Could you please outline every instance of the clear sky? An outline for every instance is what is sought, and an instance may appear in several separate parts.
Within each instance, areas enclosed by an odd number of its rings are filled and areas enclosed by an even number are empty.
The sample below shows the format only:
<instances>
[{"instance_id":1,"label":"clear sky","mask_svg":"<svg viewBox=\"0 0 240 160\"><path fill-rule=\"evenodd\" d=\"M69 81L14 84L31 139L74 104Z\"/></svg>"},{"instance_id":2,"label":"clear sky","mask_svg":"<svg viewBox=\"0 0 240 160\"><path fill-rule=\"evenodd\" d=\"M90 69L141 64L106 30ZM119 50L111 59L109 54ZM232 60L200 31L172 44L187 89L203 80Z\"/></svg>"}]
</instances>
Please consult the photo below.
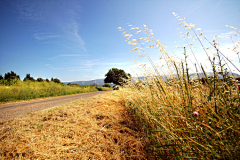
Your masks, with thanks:
<instances>
[{"instance_id":1,"label":"clear sky","mask_svg":"<svg viewBox=\"0 0 240 160\"><path fill-rule=\"evenodd\" d=\"M182 55L183 49L177 49L176 45L183 45L178 33L180 29L185 32L183 27L177 25L181 22L171 13L176 12L180 17L185 17L188 22L195 24L204 31L204 35L212 40L214 39L214 34L220 35L233 33L233 30L225 25L231 25L237 28L240 27L240 0L0 0L0 74L13 71L19 75L22 80L29 73L35 78L58 78L63 82L91 80L103 78L110 68L116 68L123 69L129 73L136 69L136 65L135 60L144 63L149 63L146 58L139 58L136 52L129 51L134 48L125 41L126 39L118 29L118 27L122 27L131 31L127 23L140 27L144 23L155 33L155 37L160 40L163 45L167 46L168 53L174 52L180 56ZM239 68L238 56L234 54L230 56ZM230 46L232 42L223 38L221 41L224 46ZM150 55L158 62L157 54L154 50ZM200 51L197 51L199 60L203 57ZM239 41L239 37L235 37L234 41Z\"/></svg>"}]
</instances>

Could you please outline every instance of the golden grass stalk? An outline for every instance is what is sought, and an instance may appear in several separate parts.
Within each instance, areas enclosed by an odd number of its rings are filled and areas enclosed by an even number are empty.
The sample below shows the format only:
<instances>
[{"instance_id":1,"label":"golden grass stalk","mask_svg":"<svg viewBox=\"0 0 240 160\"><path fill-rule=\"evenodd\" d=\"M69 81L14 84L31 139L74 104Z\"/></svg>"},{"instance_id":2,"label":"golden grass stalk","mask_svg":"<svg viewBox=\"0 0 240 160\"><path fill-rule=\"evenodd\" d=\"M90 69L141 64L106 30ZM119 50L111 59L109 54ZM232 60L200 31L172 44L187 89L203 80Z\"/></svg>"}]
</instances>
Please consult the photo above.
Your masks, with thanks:
<instances>
[{"instance_id":1,"label":"golden grass stalk","mask_svg":"<svg viewBox=\"0 0 240 160\"><path fill-rule=\"evenodd\" d=\"M200 65L198 61L195 62L198 79L192 79L189 72L186 48L182 47L184 50L185 61L179 62L167 53L160 41L155 39L153 32L144 25L142 30L137 27L133 27L130 29L137 29L136 35L143 31L149 36L137 38L125 29L119 28L120 31L124 31L124 35L127 39L135 48L131 51L142 52L145 54L139 57L147 57L153 69L153 73L145 72L148 70L143 68L146 81L135 83L126 87L122 92L122 101L135 116L136 120L143 125L146 136L150 138L151 148L155 150L154 156L164 159L184 159L188 158L193 159L218 159L222 158L231 159L235 159L240 156L240 131L239 89L236 79L226 72L217 72L216 67L215 58L211 61L210 54L198 36L204 36L203 32L196 34L196 31L201 29L194 30L195 25L187 22L176 14L173 14L182 21L179 25L184 24L185 28L189 30L186 35L182 35L191 50L192 46L195 42L190 44L188 41L189 36L194 37L189 31L193 31L210 62L212 68L213 76L209 78L204 67ZM159 50L160 56L166 61L166 69L158 68L151 58L146 48L152 48L155 47ZM216 46L216 41L213 45L208 41L213 46L218 57L221 70L223 70L222 57L232 66L239 70ZM160 72L165 70L164 77L160 75ZM139 47L135 47L135 42L139 44ZM151 44L146 47L142 43ZM219 74L223 77L222 79Z\"/></svg>"}]
</instances>

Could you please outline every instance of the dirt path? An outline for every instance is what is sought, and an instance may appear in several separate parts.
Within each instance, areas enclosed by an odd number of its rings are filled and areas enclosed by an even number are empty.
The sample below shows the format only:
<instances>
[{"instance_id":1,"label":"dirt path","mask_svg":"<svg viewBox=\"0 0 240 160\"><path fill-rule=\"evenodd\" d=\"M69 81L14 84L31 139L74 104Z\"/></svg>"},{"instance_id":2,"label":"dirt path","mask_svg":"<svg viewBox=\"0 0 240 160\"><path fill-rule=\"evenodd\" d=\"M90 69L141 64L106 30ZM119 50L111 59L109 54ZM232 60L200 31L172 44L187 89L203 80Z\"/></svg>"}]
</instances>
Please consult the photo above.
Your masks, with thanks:
<instances>
[{"instance_id":1,"label":"dirt path","mask_svg":"<svg viewBox=\"0 0 240 160\"><path fill-rule=\"evenodd\" d=\"M29 113L31 113L42 110L54 107L78 100L83 99L89 98L94 96L108 92L110 91L102 91L100 92L96 92L88 93L73 95L63 96L50 98L37 100L31 100L29 101L12 103L0 105L0 120L3 119L10 119L18 117L25 116Z\"/></svg>"}]
</instances>

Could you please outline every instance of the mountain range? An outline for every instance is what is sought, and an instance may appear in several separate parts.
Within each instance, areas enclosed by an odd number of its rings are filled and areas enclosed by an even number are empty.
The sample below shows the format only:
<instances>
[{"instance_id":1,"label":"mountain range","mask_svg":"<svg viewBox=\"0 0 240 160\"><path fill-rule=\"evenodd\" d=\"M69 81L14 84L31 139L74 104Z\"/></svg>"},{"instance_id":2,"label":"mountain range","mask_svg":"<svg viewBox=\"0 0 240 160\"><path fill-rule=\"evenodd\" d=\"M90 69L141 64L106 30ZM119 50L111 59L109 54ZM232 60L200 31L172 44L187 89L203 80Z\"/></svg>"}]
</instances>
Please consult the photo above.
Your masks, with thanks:
<instances>
[{"instance_id":1,"label":"mountain range","mask_svg":"<svg viewBox=\"0 0 240 160\"><path fill-rule=\"evenodd\" d=\"M101 86L105 84L104 82L104 78L102 79L98 79L86 81L79 81L67 82L63 82L66 86L69 83L74 84L78 84L84 86L89 86L91 83L93 86L94 82L97 86ZM192 73L191 76L191 78L195 79L198 78L197 73ZM144 77L133 77L133 80L140 79L142 81L146 78ZM240 75L236 73L232 73L233 76L237 78L240 78ZM213 76L213 73L211 72L209 72L207 73L208 77ZM165 80L167 80L167 78L163 76L161 77ZM204 77L202 76L204 75L200 75L200 78ZM110 85L113 85L113 83L110 83ZM178 76L176 75L175 75L176 77ZM221 79L221 76L220 77Z\"/></svg>"},{"instance_id":2,"label":"mountain range","mask_svg":"<svg viewBox=\"0 0 240 160\"><path fill-rule=\"evenodd\" d=\"M84 86L89 86L91 83L93 86L94 83L98 85L96 86L101 86L105 84L104 81L104 77L103 79L99 79L87 81L80 81L66 82L62 82L66 85L69 83L74 84L78 84Z\"/></svg>"}]
</instances>

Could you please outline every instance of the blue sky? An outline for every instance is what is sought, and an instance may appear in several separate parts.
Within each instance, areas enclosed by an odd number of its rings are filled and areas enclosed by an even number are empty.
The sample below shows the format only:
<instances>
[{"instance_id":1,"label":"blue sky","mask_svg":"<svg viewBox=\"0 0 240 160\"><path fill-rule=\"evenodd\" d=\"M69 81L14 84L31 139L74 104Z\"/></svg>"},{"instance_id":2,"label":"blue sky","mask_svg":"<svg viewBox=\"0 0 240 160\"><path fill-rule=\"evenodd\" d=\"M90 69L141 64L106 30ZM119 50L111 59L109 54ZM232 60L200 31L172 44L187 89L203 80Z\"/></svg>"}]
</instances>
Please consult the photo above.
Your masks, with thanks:
<instances>
[{"instance_id":1,"label":"blue sky","mask_svg":"<svg viewBox=\"0 0 240 160\"><path fill-rule=\"evenodd\" d=\"M22 80L29 73L35 78L58 78L63 82L92 80L103 78L110 68L116 68L123 69L127 72L132 74L136 73L140 74L135 61L149 65L149 63L146 58L138 58L138 53L129 51L135 47L128 44L125 40L126 39L118 29L119 26L131 31L127 23L140 27L144 24L154 31L154 36L161 41L164 46L167 46L167 51L181 57L183 49L178 49L176 45L183 46L184 44L178 33L180 30L184 32L184 26L177 26L181 22L171 13L174 12L180 16L186 18L187 22L195 24L202 29L205 36L213 41L215 33L221 38L217 41L223 44L221 47L232 47L233 43L223 35L232 34L234 30L224 25L231 25L237 28L240 26L240 0L125 0L31 0L0 0L0 74L13 71L19 75ZM240 69L237 54L229 52L222 48L225 52L234 62ZM149 54L157 63L161 63L159 60L160 53L156 51L150 51ZM207 57L203 58L203 52L198 50L196 53L199 61L205 62ZM233 41L239 41L239 37L233 37Z\"/></svg>"}]
</instances>

